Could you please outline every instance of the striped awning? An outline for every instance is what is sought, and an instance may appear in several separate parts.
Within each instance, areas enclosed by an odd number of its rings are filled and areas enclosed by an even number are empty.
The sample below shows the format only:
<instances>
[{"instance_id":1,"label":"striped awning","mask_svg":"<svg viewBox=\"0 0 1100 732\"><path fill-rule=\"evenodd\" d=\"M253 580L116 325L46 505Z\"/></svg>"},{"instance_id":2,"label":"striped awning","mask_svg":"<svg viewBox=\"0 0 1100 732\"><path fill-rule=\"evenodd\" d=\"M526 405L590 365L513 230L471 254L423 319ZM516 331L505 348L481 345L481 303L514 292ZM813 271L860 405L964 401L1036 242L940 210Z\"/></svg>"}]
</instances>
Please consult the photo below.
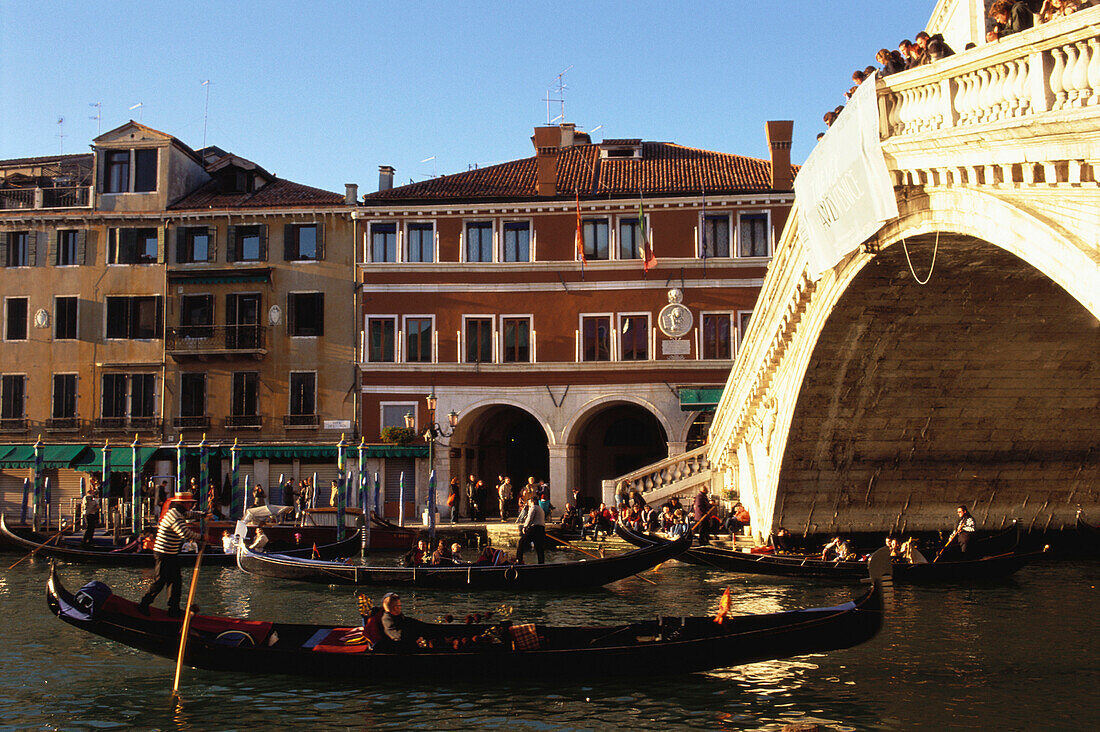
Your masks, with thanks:
<instances>
[{"instance_id":1,"label":"striped awning","mask_svg":"<svg viewBox=\"0 0 1100 732\"><path fill-rule=\"evenodd\" d=\"M44 469L66 468L71 467L75 460L89 448L84 444L69 444L65 445L42 445L41 454ZM34 449L33 445L12 445L10 446L0 446L0 468L33 468L35 464Z\"/></svg>"},{"instance_id":2,"label":"striped awning","mask_svg":"<svg viewBox=\"0 0 1100 732\"><path fill-rule=\"evenodd\" d=\"M132 447L120 445L110 449L110 471L115 472L130 472L132 465ZM71 466L76 469L85 472L98 472L102 470L103 457L102 448L95 448L90 450ZM138 447L137 452L137 466L140 471L158 450L158 447Z\"/></svg>"}]
</instances>

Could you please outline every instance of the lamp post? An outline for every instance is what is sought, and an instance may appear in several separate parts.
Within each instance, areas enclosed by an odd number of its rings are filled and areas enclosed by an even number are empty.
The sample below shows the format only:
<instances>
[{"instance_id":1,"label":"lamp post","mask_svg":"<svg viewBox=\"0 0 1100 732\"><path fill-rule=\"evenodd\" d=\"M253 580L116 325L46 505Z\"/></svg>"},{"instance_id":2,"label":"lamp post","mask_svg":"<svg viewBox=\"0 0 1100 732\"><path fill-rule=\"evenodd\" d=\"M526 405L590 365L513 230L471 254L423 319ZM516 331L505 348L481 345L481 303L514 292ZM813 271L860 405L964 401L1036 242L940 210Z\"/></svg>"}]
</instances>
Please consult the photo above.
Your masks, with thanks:
<instances>
[{"instance_id":1,"label":"lamp post","mask_svg":"<svg viewBox=\"0 0 1100 732\"><path fill-rule=\"evenodd\" d=\"M136 433L134 439L131 445L131 530L135 537L140 533L141 526L140 495L141 477L138 464L138 452L140 445L139 437ZM180 490L179 485L176 490Z\"/></svg>"},{"instance_id":2,"label":"lamp post","mask_svg":"<svg viewBox=\"0 0 1100 732\"><path fill-rule=\"evenodd\" d=\"M33 526L36 531L40 528L44 488L43 483L43 444L41 434L33 445L34 468L33 519ZM44 524L48 528L49 518L49 505L47 499L45 509L45 517Z\"/></svg>"},{"instance_id":3,"label":"lamp post","mask_svg":"<svg viewBox=\"0 0 1100 732\"><path fill-rule=\"evenodd\" d=\"M200 494L197 498L201 510L205 511L207 508L207 501L209 489L208 484L209 480L208 447L205 433L203 433L201 441L198 443L199 453L199 488Z\"/></svg>"},{"instance_id":4,"label":"lamp post","mask_svg":"<svg viewBox=\"0 0 1100 732\"><path fill-rule=\"evenodd\" d=\"M337 541L343 541L345 533L344 521L346 501L347 477L346 451L347 443L343 432L336 447L337 451L337 491L336 514L337 530L336 535Z\"/></svg>"},{"instance_id":5,"label":"lamp post","mask_svg":"<svg viewBox=\"0 0 1100 732\"><path fill-rule=\"evenodd\" d=\"M445 430L435 420L435 416L438 399L433 392L426 397L427 413L427 424L424 430L423 435L428 444L429 450L428 460L429 470L429 477L427 503L429 534L431 538L435 538L436 488L436 479L434 465L434 448L436 440L441 437L449 437L453 434L458 422L458 413L453 410L448 413L448 423L451 430ZM411 412L405 415L406 428L415 429L415 419Z\"/></svg>"}]
</instances>

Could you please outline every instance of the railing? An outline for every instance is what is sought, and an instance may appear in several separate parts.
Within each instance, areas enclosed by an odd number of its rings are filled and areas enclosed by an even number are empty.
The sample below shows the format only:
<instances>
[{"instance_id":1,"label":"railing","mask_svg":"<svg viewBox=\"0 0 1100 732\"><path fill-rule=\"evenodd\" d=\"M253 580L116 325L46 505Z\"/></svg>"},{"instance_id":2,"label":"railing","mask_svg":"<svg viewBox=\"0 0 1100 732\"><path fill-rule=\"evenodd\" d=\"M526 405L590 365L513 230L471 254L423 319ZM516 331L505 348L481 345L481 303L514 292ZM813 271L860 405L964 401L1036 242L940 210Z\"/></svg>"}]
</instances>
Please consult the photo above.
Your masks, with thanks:
<instances>
[{"instance_id":1,"label":"railing","mask_svg":"<svg viewBox=\"0 0 1100 732\"><path fill-rule=\"evenodd\" d=\"M1015 118L1097 105L1100 101L1100 8L1092 8L913 70L886 77L883 82L887 91L881 95L881 138L940 132L947 129L994 123Z\"/></svg>"},{"instance_id":2,"label":"railing","mask_svg":"<svg viewBox=\"0 0 1100 732\"><path fill-rule=\"evenodd\" d=\"M0 432L23 432L27 430L27 420L24 416L19 418L0 418Z\"/></svg>"},{"instance_id":3,"label":"railing","mask_svg":"<svg viewBox=\"0 0 1100 732\"><path fill-rule=\"evenodd\" d=\"M319 415L315 414L294 414L292 415L284 415L283 420L284 427L287 429L316 429L320 426Z\"/></svg>"},{"instance_id":4,"label":"railing","mask_svg":"<svg viewBox=\"0 0 1100 732\"><path fill-rule=\"evenodd\" d=\"M76 417L55 418L46 419L46 429L53 432L70 431L78 431L80 428L80 420Z\"/></svg>"},{"instance_id":5,"label":"railing","mask_svg":"<svg viewBox=\"0 0 1100 732\"><path fill-rule=\"evenodd\" d=\"M174 419L173 424L175 428L179 429L188 430L209 429L210 423L210 418L206 416L179 416Z\"/></svg>"},{"instance_id":6,"label":"railing","mask_svg":"<svg viewBox=\"0 0 1100 732\"><path fill-rule=\"evenodd\" d=\"M673 486L693 478L701 479L708 477L711 466L707 453L709 447L706 445L666 459L615 479L620 492L635 490L643 494Z\"/></svg>"},{"instance_id":7,"label":"railing","mask_svg":"<svg viewBox=\"0 0 1100 732\"><path fill-rule=\"evenodd\" d=\"M259 325L228 325L222 326L201 325L197 326L178 326L167 329L167 350L175 354L199 354L215 352L247 351L258 352L265 350L266 328Z\"/></svg>"},{"instance_id":8,"label":"railing","mask_svg":"<svg viewBox=\"0 0 1100 732\"><path fill-rule=\"evenodd\" d=\"M91 203L91 186L74 186L72 187L0 189L0 210L23 209L68 208L80 208L89 207Z\"/></svg>"},{"instance_id":9,"label":"railing","mask_svg":"<svg viewBox=\"0 0 1100 732\"><path fill-rule=\"evenodd\" d=\"M149 431L160 431L162 427L162 421L157 417L133 416L135 417L99 417L95 419L94 424L95 429L101 431L130 431L134 430Z\"/></svg>"},{"instance_id":10,"label":"railing","mask_svg":"<svg viewBox=\"0 0 1100 732\"><path fill-rule=\"evenodd\" d=\"M228 430L258 430L262 428L263 424L263 417L260 415L231 415L224 418L224 427Z\"/></svg>"}]
</instances>

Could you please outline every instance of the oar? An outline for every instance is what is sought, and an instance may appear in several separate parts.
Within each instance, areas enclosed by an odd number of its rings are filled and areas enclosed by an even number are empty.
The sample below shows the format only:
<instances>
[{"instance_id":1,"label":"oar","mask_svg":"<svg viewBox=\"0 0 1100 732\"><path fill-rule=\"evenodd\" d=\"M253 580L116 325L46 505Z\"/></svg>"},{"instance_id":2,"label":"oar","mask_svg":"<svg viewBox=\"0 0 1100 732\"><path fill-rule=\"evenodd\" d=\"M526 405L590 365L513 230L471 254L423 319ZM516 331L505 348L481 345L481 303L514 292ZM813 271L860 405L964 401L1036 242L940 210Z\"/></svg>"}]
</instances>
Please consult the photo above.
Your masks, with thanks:
<instances>
[{"instance_id":1,"label":"oar","mask_svg":"<svg viewBox=\"0 0 1100 732\"><path fill-rule=\"evenodd\" d=\"M205 546L205 539L199 545L194 569L191 580L181 629L180 644L176 665L172 693L173 697L179 697L178 691L191 617L191 610L196 591L201 562Z\"/></svg>"},{"instance_id":2,"label":"oar","mask_svg":"<svg viewBox=\"0 0 1100 732\"><path fill-rule=\"evenodd\" d=\"M23 561L32 557L41 549L54 540L61 536L67 529L67 527L60 530L60 531L52 536L33 550L28 554L20 559L8 568L9 570L13 569Z\"/></svg>"},{"instance_id":3,"label":"oar","mask_svg":"<svg viewBox=\"0 0 1100 732\"><path fill-rule=\"evenodd\" d=\"M958 532L956 531L951 534L943 547L939 551L935 557L932 561L932 564L936 562L951 543L955 537Z\"/></svg>"},{"instance_id":4,"label":"oar","mask_svg":"<svg viewBox=\"0 0 1100 732\"><path fill-rule=\"evenodd\" d=\"M593 558L600 559L600 557L585 550L571 543L561 539L546 532L547 537L561 544ZM652 584L657 585L657 583L648 578L644 577L639 574L638 577Z\"/></svg>"},{"instance_id":5,"label":"oar","mask_svg":"<svg viewBox=\"0 0 1100 732\"><path fill-rule=\"evenodd\" d=\"M699 526L709 515L715 511L716 507L712 506L691 528L690 533L694 534L695 531Z\"/></svg>"}]
</instances>

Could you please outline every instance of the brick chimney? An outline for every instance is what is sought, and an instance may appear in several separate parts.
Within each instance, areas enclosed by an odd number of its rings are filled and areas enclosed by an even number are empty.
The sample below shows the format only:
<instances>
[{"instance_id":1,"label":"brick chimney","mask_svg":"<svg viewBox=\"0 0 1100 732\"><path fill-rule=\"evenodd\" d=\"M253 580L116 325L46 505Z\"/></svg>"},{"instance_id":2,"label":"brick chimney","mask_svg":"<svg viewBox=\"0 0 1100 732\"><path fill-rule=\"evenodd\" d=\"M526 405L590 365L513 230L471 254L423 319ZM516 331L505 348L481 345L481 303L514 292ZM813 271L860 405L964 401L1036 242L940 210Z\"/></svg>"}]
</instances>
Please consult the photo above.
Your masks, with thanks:
<instances>
[{"instance_id":1,"label":"brick chimney","mask_svg":"<svg viewBox=\"0 0 1100 732\"><path fill-rule=\"evenodd\" d=\"M357 203L358 193L358 184L352 183L345 183L345 204L350 205L354 205Z\"/></svg>"},{"instance_id":2,"label":"brick chimney","mask_svg":"<svg viewBox=\"0 0 1100 732\"><path fill-rule=\"evenodd\" d=\"M392 166L386 165L381 165L379 168L379 183L378 190L380 191L389 190L393 188L395 170Z\"/></svg>"},{"instance_id":3,"label":"brick chimney","mask_svg":"<svg viewBox=\"0 0 1100 732\"><path fill-rule=\"evenodd\" d=\"M542 196L553 196L557 195L556 182L558 161L560 149L563 145L563 127L555 126L535 127L532 141L536 150L537 182L537 195ZM572 128L569 132L570 144L572 141Z\"/></svg>"},{"instance_id":4,"label":"brick chimney","mask_svg":"<svg viewBox=\"0 0 1100 732\"><path fill-rule=\"evenodd\" d=\"M793 175L791 169L790 152L793 130L793 121L767 121L766 126L766 136L770 151L771 163L771 189L788 191L793 189Z\"/></svg>"}]
</instances>

